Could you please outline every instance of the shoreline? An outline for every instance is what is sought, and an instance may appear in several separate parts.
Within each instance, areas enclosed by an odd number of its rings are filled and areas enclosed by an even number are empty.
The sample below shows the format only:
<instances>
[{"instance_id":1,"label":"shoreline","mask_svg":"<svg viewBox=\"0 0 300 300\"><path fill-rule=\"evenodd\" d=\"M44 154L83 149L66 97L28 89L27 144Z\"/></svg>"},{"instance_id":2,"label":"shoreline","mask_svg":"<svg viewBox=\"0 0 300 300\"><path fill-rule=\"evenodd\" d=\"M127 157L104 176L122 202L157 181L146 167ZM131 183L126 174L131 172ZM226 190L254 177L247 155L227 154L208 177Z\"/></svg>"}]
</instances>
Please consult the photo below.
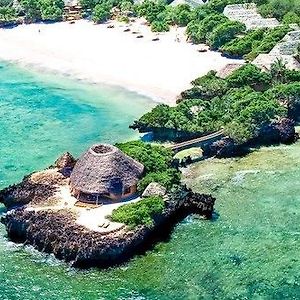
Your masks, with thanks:
<instances>
[{"instance_id":1,"label":"shoreline","mask_svg":"<svg viewBox=\"0 0 300 300\"><path fill-rule=\"evenodd\" d=\"M184 34L185 28L172 28L170 32L158 34L151 32L148 26L143 24L143 19L138 19L129 25L115 21L97 25L85 20L77 21L74 25L64 22L49 24L37 24L21 25L12 29L0 29L0 60L15 63L24 68L31 68L41 72L58 73L85 82L93 84L102 84L124 88L153 99L154 101L171 105L175 105L176 97L184 90L189 88L191 81L213 69L217 71L229 63L238 63L242 60L235 60L222 57L220 53L209 51L202 53L197 52L200 46L186 42ZM138 32L143 38L137 38L133 31ZM152 41L154 37L159 37L159 41ZM130 28L130 32L124 32L125 28ZM106 28L110 24L115 28ZM180 42L176 41L176 37L180 37Z\"/></svg>"}]
</instances>

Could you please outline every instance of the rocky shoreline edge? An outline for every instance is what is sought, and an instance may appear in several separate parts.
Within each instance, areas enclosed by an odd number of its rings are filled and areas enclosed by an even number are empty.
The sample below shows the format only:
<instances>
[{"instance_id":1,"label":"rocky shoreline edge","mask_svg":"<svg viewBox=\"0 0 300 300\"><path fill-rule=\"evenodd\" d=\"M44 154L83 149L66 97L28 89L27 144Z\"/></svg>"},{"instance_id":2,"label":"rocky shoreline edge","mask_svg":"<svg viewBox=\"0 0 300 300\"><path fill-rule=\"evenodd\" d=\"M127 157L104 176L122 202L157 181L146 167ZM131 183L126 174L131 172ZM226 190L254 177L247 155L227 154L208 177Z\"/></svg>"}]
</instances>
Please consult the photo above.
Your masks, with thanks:
<instances>
[{"instance_id":1,"label":"rocky shoreline edge","mask_svg":"<svg viewBox=\"0 0 300 300\"><path fill-rule=\"evenodd\" d=\"M190 214L197 214L207 219L212 219L215 198L210 195L196 193L182 185L176 187L169 191L165 201L165 208L161 214L153 216L153 226L149 227L141 225L133 229L128 228L119 233L112 232L105 234L90 230L81 225L75 224L76 216L70 209L50 210L38 210L26 209L31 205L31 201L36 204L41 204L45 200L50 199L55 194L57 183L66 180L68 176L61 173L60 177L43 175L39 183L31 183L30 176L26 176L21 183L8 187L0 192L0 201L4 203L9 210L2 216L1 221L6 227L8 238L14 242L30 245L42 252L53 253L56 258L69 262L72 266L81 268L96 267L108 267L125 262L137 254L143 253L151 248L156 243L169 237L175 225ZM47 170L57 169L56 165ZM60 170L66 169L67 165L64 165Z\"/></svg>"}]
</instances>

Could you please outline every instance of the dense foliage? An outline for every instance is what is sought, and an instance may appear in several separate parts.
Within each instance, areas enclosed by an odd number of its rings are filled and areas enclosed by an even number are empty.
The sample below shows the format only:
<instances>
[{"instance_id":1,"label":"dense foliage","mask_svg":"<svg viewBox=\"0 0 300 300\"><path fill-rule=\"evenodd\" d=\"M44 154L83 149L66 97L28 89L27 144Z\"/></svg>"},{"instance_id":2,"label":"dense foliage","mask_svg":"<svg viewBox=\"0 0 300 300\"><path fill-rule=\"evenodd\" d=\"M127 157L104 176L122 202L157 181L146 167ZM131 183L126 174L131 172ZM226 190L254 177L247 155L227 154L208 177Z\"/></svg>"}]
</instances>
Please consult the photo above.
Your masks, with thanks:
<instances>
[{"instance_id":1,"label":"dense foliage","mask_svg":"<svg viewBox=\"0 0 300 300\"><path fill-rule=\"evenodd\" d=\"M263 126L273 121L286 116L295 117L297 109L299 110L300 100L300 89L299 80L300 72L287 70L283 62L279 61L272 65L271 72L264 72L252 64L247 64L234 72L225 79L218 78L215 72L210 72L206 75L197 79L192 82L193 88L182 93L182 99L176 107L172 107L162 104L158 105L135 122L136 128L147 128L150 130L156 128L166 128L180 131L196 133L200 135L222 129L230 136L241 143L255 137Z\"/></svg>"},{"instance_id":2,"label":"dense foliage","mask_svg":"<svg viewBox=\"0 0 300 300\"><path fill-rule=\"evenodd\" d=\"M300 25L299 21L300 11L300 4L299 0L269 0L259 7L259 10L262 15L266 17L274 17L281 21L282 20L286 22L287 23L297 23Z\"/></svg>"},{"instance_id":3,"label":"dense foliage","mask_svg":"<svg viewBox=\"0 0 300 300\"><path fill-rule=\"evenodd\" d=\"M139 225L145 225L149 227L153 226L153 217L157 214L163 213L164 206L164 202L162 198L158 196L151 196L141 200L137 202L123 205L113 211L111 217L112 221L117 222L123 223L127 225L131 228L133 228Z\"/></svg>"},{"instance_id":4,"label":"dense foliage","mask_svg":"<svg viewBox=\"0 0 300 300\"><path fill-rule=\"evenodd\" d=\"M172 167L173 155L172 151L161 146L157 145L153 145L139 141L134 141L130 142L122 143L115 145L125 153L138 161L144 165L145 169L145 173L143 177L138 184L138 190L141 192L146 188L149 183L153 182L157 182L159 183L168 189L172 187L174 184L178 184L180 181L180 174L178 170Z\"/></svg>"},{"instance_id":5,"label":"dense foliage","mask_svg":"<svg viewBox=\"0 0 300 300\"><path fill-rule=\"evenodd\" d=\"M272 49L291 29L288 27L283 26L272 29L258 29L247 32L244 36L238 37L223 45L220 49L223 53L231 56L242 57L246 59L251 60L255 58L258 54L263 53L269 53Z\"/></svg>"},{"instance_id":6,"label":"dense foliage","mask_svg":"<svg viewBox=\"0 0 300 300\"><path fill-rule=\"evenodd\" d=\"M62 19L64 5L64 1L62 0L20 0L21 10L24 12L25 18L28 21L34 22L42 20L49 21L58 21Z\"/></svg>"},{"instance_id":7,"label":"dense foliage","mask_svg":"<svg viewBox=\"0 0 300 300\"><path fill-rule=\"evenodd\" d=\"M21 0L14 5L11 4L14 3L10 0L0 0L0 21L14 21L19 15L25 18L26 22L49 21L58 21L62 20L64 4L64 0Z\"/></svg>"},{"instance_id":8,"label":"dense foliage","mask_svg":"<svg viewBox=\"0 0 300 300\"><path fill-rule=\"evenodd\" d=\"M93 11L92 18L95 23L100 23L104 22L108 20L111 14L111 10L112 6L108 4L104 3L105 4L97 4L94 9Z\"/></svg>"}]
</instances>

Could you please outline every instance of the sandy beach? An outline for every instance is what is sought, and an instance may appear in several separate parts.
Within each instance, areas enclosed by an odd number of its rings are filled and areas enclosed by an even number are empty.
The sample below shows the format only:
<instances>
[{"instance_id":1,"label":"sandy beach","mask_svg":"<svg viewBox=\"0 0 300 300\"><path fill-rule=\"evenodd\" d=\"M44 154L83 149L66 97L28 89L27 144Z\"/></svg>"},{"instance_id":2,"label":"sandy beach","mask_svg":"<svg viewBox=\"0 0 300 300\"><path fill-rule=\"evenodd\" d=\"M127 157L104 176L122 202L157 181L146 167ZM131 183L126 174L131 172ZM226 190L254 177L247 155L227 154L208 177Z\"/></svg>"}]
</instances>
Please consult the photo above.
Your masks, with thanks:
<instances>
[{"instance_id":1,"label":"sandy beach","mask_svg":"<svg viewBox=\"0 0 300 300\"><path fill-rule=\"evenodd\" d=\"M151 32L148 26L142 24L142 19L130 24L130 31L124 32L128 25L113 21L108 24L95 25L85 20L81 20L73 24L65 23L23 25L10 29L0 29L0 59L17 63L28 68L28 66L69 75L75 78L89 81L95 83L102 83L116 85L150 96L155 100L174 105L177 94L190 87L190 82L197 77L206 74L210 69L219 70L227 64L235 61L223 57L218 53L209 51L204 53L197 52L200 46L190 44L185 41L184 28L172 28L171 32L160 34L158 41L151 41L158 35ZM113 24L115 28L107 28L109 24ZM143 38L136 38L140 34ZM132 34L135 30L138 34Z\"/></svg>"}]
</instances>

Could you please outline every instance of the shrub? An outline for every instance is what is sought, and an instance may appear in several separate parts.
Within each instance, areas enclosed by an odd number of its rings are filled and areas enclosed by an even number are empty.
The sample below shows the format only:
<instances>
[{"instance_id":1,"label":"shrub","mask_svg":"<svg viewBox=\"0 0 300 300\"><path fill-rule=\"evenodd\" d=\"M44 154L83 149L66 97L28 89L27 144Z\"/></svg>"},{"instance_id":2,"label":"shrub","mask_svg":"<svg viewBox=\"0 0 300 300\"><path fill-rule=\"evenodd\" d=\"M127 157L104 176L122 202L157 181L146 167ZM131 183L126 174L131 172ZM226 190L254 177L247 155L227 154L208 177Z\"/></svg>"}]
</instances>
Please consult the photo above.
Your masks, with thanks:
<instances>
[{"instance_id":1,"label":"shrub","mask_svg":"<svg viewBox=\"0 0 300 300\"><path fill-rule=\"evenodd\" d=\"M143 192L148 185L152 182L156 182L160 184L166 188L167 190L171 189L173 185L178 185L180 182L180 172L173 168L170 168L165 171L148 173L145 177L140 180L138 184L138 190L139 192Z\"/></svg>"},{"instance_id":2,"label":"shrub","mask_svg":"<svg viewBox=\"0 0 300 300\"><path fill-rule=\"evenodd\" d=\"M139 181L138 186L138 191L142 193L149 183L154 182L158 182L169 190L174 184L178 184L180 181L180 171L172 167L173 156L173 152L169 149L162 146L154 145L140 141L134 141L130 142L117 144L116 145L119 149L131 157L135 159L144 165L145 169L145 173L143 178Z\"/></svg>"},{"instance_id":3,"label":"shrub","mask_svg":"<svg viewBox=\"0 0 300 300\"><path fill-rule=\"evenodd\" d=\"M165 32L170 30L169 26L166 22L162 21L154 21L153 23L152 21L151 27L151 31L156 32Z\"/></svg>"},{"instance_id":4,"label":"shrub","mask_svg":"<svg viewBox=\"0 0 300 300\"><path fill-rule=\"evenodd\" d=\"M16 12L14 8L9 8L11 7L2 6L4 7L0 7L0 20L3 21L8 21L15 20L17 16Z\"/></svg>"},{"instance_id":5,"label":"shrub","mask_svg":"<svg viewBox=\"0 0 300 300\"><path fill-rule=\"evenodd\" d=\"M171 165L173 159L173 155L172 151L162 146L154 145L140 141L130 141L132 142L120 143L116 144L117 147L126 154L131 157L143 164L145 168L145 173L156 172L161 172L167 170Z\"/></svg>"},{"instance_id":6,"label":"shrub","mask_svg":"<svg viewBox=\"0 0 300 300\"><path fill-rule=\"evenodd\" d=\"M112 7L110 5L106 4L97 4L94 9L93 12L92 16L92 20L96 23L101 23L107 21L109 18L111 13L110 12Z\"/></svg>"},{"instance_id":7,"label":"shrub","mask_svg":"<svg viewBox=\"0 0 300 300\"><path fill-rule=\"evenodd\" d=\"M234 39L222 46L220 50L225 54L227 55L241 57L253 51L254 46L257 42L258 41L263 39L264 34L266 31L266 29L257 29L255 30L248 31L246 35L242 37L239 37Z\"/></svg>"},{"instance_id":8,"label":"shrub","mask_svg":"<svg viewBox=\"0 0 300 300\"><path fill-rule=\"evenodd\" d=\"M140 225L144 225L148 227L153 226L153 217L157 214L161 214L164 208L164 202L162 198L158 196L151 196L140 200L137 202L123 205L113 211L111 217L111 221L123 223L127 225L131 228L133 228Z\"/></svg>"},{"instance_id":9,"label":"shrub","mask_svg":"<svg viewBox=\"0 0 300 300\"><path fill-rule=\"evenodd\" d=\"M243 24L239 22L232 21L228 21L220 24L214 28L212 32L208 35L208 43L211 47L211 48L216 50L222 46L226 43L232 40L237 34L241 33L246 30L246 26Z\"/></svg>"},{"instance_id":10,"label":"shrub","mask_svg":"<svg viewBox=\"0 0 300 300\"><path fill-rule=\"evenodd\" d=\"M229 87L233 87L236 88L240 87L249 86L257 90L265 90L269 88L271 84L271 76L269 73L261 71L257 66L250 64L246 64L237 70L226 79Z\"/></svg>"}]
</instances>

